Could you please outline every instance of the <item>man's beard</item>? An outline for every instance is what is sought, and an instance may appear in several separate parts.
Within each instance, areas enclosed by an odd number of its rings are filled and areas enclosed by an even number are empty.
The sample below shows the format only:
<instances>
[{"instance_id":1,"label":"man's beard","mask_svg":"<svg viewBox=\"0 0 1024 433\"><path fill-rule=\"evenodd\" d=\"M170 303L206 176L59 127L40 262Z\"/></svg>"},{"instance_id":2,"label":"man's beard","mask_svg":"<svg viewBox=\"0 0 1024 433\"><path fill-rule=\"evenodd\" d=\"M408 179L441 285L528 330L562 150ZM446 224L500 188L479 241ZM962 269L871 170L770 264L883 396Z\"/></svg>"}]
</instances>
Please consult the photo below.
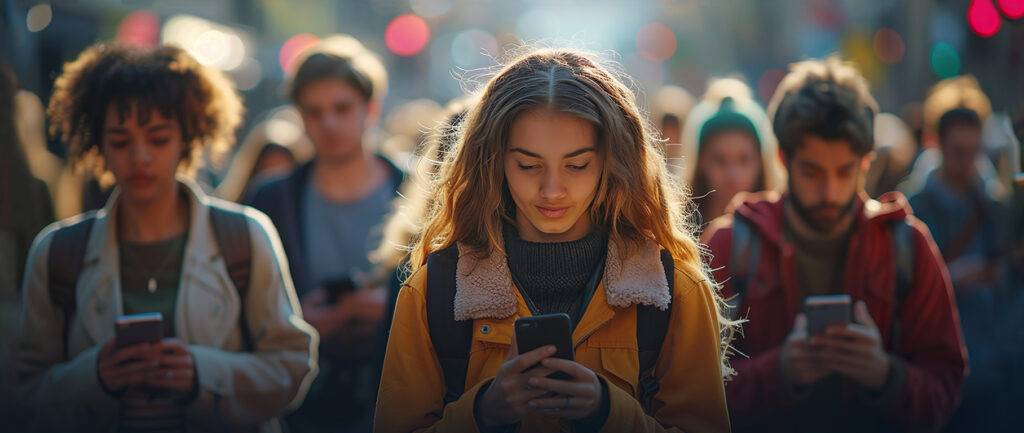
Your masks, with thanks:
<instances>
[{"instance_id":1,"label":"man's beard","mask_svg":"<svg viewBox=\"0 0 1024 433\"><path fill-rule=\"evenodd\" d=\"M793 193L792 182L790 179L789 189L793 207L801 219L814 230L821 233L826 233L830 231L845 217L853 210L856 198L856 194L852 195L850 199L846 204L842 205L835 203L821 203L811 206L804 206ZM816 216L825 210L836 209L836 216L829 218L821 218Z\"/></svg>"}]
</instances>

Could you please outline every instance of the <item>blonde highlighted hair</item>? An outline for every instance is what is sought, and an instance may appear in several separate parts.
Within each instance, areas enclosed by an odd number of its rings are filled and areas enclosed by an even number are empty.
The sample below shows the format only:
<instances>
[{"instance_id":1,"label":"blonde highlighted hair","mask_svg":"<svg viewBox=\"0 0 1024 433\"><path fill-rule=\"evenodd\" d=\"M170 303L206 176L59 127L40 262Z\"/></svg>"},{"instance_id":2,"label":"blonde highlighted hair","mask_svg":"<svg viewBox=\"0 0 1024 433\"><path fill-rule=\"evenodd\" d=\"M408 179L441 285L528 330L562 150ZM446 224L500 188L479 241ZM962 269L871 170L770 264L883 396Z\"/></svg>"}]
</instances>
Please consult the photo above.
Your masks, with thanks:
<instances>
[{"instance_id":1,"label":"blonde highlighted hair","mask_svg":"<svg viewBox=\"0 0 1024 433\"><path fill-rule=\"evenodd\" d=\"M456 146L447 154L433 186L436 202L429 211L417 242L412 249L411 263L414 270L425 265L428 255L458 242L475 255L503 254L502 221L511 221L510 213L514 206L508 193L504 173L504 160L511 128L518 115L534 109L544 109L570 114L589 121L597 129L597 150L605 155L601 180L587 216L595 223L608 229L612 240L633 249L648 240L654 241L671 253L684 273L696 277L715 299L722 335L723 374L730 374L725 355L735 324L720 313L725 308L694 235L687 211L691 207L684 190L667 172L656 135L637 107L634 94L620 79L614 68L604 66L597 57L578 50L545 48L533 50L516 58L496 74L483 88L478 101L467 114Z\"/></svg>"}]
</instances>

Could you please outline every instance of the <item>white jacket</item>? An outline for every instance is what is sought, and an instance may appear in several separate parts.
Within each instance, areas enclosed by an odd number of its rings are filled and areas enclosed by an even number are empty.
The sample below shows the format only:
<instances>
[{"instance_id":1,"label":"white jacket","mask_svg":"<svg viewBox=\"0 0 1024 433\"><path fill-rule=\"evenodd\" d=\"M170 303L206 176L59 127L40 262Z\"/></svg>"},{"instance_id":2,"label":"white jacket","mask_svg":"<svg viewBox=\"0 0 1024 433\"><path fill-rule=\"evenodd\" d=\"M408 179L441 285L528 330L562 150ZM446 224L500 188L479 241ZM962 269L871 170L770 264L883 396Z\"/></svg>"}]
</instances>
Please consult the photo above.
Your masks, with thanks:
<instances>
[{"instance_id":1,"label":"white jacket","mask_svg":"<svg viewBox=\"0 0 1024 433\"><path fill-rule=\"evenodd\" d=\"M200 391L197 399L184 409L189 431L223 431L226 424L233 431L275 431L277 417L300 404L317 370L318 335L303 319L276 229L265 215L253 209L209 197L188 179L178 178L191 198L191 217L176 306L175 335L187 344L195 363ZM61 308L51 302L48 285L48 255L54 231L74 221L56 222L39 233L29 254L23 286L23 316L14 357L17 392L29 415L32 431L114 431L118 419L120 401L104 392L97 376L97 357L100 347L114 336L114 319L123 313L115 210L119 194L116 190L104 208L96 212L77 286L77 312L71 322L68 340L69 360L64 361ZM248 218L252 253L251 282L245 307L255 351L244 354L238 318L242 305L220 253L208 217L210 205L240 211Z\"/></svg>"}]
</instances>

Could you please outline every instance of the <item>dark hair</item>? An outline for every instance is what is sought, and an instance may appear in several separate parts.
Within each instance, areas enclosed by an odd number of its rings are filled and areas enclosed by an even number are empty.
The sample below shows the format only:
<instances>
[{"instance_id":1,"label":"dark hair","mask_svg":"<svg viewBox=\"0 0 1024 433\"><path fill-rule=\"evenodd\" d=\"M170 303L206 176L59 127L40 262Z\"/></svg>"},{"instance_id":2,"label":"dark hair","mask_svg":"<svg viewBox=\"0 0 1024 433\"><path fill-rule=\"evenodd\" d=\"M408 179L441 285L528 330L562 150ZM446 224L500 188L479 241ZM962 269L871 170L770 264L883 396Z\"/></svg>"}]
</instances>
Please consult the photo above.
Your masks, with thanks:
<instances>
[{"instance_id":1,"label":"dark hair","mask_svg":"<svg viewBox=\"0 0 1024 433\"><path fill-rule=\"evenodd\" d=\"M326 38L299 58L299 66L289 85L288 94L293 103L298 104L301 91L310 84L318 81L334 79L339 80L353 87L368 101L372 99L382 99L387 90L387 72L377 56L367 49L356 39L346 35L338 35Z\"/></svg>"},{"instance_id":2,"label":"dark hair","mask_svg":"<svg viewBox=\"0 0 1024 433\"><path fill-rule=\"evenodd\" d=\"M108 107L113 103L122 121L133 109L142 123L147 123L154 108L164 116L179 121L185 146L182 157L185 168L195 168L201 148L210 147L212 157L218 157L228 150L235 140L235 130L241 122L243 109L241 99L229 78L219 71L202 65L179 47L171 46L144 48L117 45L100 44L87 48L76 60L65 64L63 72L56 80L47 111L51 121L50 131L69 143L69 160L79 162L102 147L103 128Z\"/></svg>"},{"instance_id":3,"label":"dark hair","mask_svg":"<svg viewBox=\"0 0 1024 433\"><path fill-rule=\"evenodd\" d=\"M877 104L869 92L866 81L852 65L841 62L838 57L833 56L823 60L809 60L792 65L790 73L783 79L771 101L769 112L774 132L778 138L780 150L789 158L802 143L804 135L813 135L828 140L846 140L856 155L865 155L874 149L873 126L874 117L878 110Z\"/></svg>"},{"instance_id":4,"label":"dark hair","mask_svg":"<svg viewBox=\"0 0 1024 433\"><path fill-rule=\"evenodd\" d=\"M949 110L940 117L938 124L938 131L940 144L950 129L955 126L965 126L981 128L982 124L978 113L971 109L962 107Z\"/></svg>"}]
</instances>

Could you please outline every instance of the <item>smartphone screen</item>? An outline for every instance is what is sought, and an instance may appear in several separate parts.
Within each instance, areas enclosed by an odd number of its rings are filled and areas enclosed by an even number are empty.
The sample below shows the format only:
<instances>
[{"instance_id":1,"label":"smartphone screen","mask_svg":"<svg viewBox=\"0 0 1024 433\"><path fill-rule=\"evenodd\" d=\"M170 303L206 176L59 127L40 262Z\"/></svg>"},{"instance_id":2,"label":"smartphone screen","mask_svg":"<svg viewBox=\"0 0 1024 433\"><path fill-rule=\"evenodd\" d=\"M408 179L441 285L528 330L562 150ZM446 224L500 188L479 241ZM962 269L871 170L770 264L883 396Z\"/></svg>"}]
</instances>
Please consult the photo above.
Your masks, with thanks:
<instances>
[{"instance_id":1,"label":"smartphone screen","mask_svg":"<svg viewBox=\"0 0 1024 433\"><path fill-rule=\"evenodd\" d=\"M161 340L163 336L162 319L162 314L158 312L153 313L146 313L140 314L119 316L115 322L115 347L120 348L144 342L157 342Z\"/></svg>"},{"instance_id":2,"label":"smartphone screen","mask_svg":"<svg viewBox=\"0 0 1024 433\"><path fill-rule=\"evenodd\" d=\"M823 335L829 326L838 324L843 325L851 323L851 299L849 295L842 294L837 295L809 296L804 300L804 312L807 317L808 325L808 335Z\"/></svg>"},{"instance_id":3,"label":"smartphone screen","mask_svg":"<svg viewBox=\"0 0 1024 433\"><path fill-rule=\"evenodd\" d=\"M547 345L554 345L556 349L555 357L574 361L574 351L571 334L571 328L569 316L565 312L520 318L516 320L514 325L519 354L523 354ZM568 375L562 372L556 372L548 377L559 379L572 379Z\"/></svg>"}]
</instances>

